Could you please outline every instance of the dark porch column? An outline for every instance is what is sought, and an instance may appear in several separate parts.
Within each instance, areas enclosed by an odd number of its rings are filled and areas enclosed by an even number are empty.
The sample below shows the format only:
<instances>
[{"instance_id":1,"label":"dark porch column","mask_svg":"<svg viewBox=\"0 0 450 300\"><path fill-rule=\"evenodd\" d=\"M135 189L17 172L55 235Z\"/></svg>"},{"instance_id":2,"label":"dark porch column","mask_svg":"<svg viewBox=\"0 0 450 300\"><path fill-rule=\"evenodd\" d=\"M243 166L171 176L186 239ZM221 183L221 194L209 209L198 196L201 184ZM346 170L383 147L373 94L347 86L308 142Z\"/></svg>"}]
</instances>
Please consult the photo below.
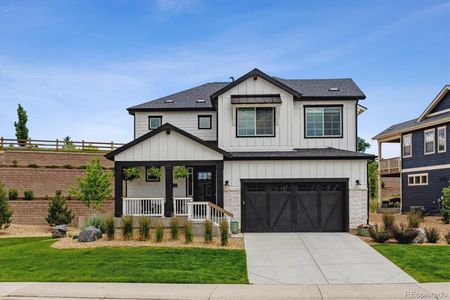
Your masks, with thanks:
<instances>
[{"instance_id":1,"label":"dark porch column","mask_svg":"<svg viewBox=\"0 0 450 300\"><path fill-rule=\"evenodd\" d=\"M223 208L224 202L223 204L224 192L223 188L224 184L223 167L223 162L216 164L216 193L217 205Z\"/></svg>"},{"instance_id":2,"label":"dark porch column","mask_svg":"<svg viewBox=\"0 0 450 300\"><path fill-rule=\"evenodd\" d=\"M121 164L116 162L114 167L115 193L115 217L121 217L123 213L123 207L122 196L123 190L122 192L123 186L123 180L122 178L123 174L122 169L123 169Z\"/></svg>"},{"instance_id":3,"label":"dark porch column","mask_svg":"<svg viewBox=\"0 0 450 300\"><path fill-rule=\"evenodd\" d=\"M165 165L165 202L165 215L168 216L172 216L174 210L173 203L173 165Z\"/></svg>"}]
</instances>

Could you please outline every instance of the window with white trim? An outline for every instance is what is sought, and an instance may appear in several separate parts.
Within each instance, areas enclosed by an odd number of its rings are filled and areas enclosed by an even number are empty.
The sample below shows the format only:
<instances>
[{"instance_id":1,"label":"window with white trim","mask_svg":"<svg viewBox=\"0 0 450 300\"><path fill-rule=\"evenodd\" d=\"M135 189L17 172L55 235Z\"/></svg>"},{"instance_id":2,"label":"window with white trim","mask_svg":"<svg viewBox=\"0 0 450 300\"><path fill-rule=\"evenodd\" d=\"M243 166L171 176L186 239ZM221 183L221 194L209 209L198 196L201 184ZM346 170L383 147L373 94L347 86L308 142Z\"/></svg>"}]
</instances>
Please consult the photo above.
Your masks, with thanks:
<instances>
[{"instance_id":1,"label":"window with white trim","mask_svg":"<svg viewBox=\"0 0 450 300\"><path fill-rule=\"evenodd\" d=\"M424 151L425 155L435 153L435 129L424 130Z\"/></svg>"},{"instance_id":2,"label":"window with white trim","mask_svg":"<svg viewBox=\"0 0 450 300\"><path fill-rule=\"evenodd\" d=\"M444 152L446 152L446 126L442 126L444 127L439 127L437 130L437 134L438 144L437 148L439 153Z\"/></svg>"},{"instance_id":3,"label":"window with white trim","mask_svg":"<svg viewBox=\"0 0 450 300\"><path fill-rule=\"evenodd\" d=\"M305 137L309 138L320 137L342 137L342 107L305 107Z\"/></svg>"},{"instance_id":4,"label":"window with white trim","mask_svg":"<svg viewBox=\"0 0 450 300\"><path fill-rule=\"evenodd\" d=\"M423 173L425 174L418 174L408 175L408 186L419 186L428 185L428 173Z\"/></svg>"},{"instance_id":5,"label":"window with white trim","mask_svg":"<svg viewBox=\"0 0 450 300\"><path fill-rule=\"evenodd\" d=\"M237 108L237 137L251 137L253 136L258 137L265 137L263 136L271 137L275 136L275 109L272 107L246 107L244 108Z\"/></svg>"},{"instance_id":6,"label":"window with white trim","mask_svg":"<svg viewBox=\"0 0 450 300\"><path fill-rule=\"evenodd\" d=\"M412 155L412 134L408 134L403 136L403 157L411 157Z\"/></svg>"}]
</instances>

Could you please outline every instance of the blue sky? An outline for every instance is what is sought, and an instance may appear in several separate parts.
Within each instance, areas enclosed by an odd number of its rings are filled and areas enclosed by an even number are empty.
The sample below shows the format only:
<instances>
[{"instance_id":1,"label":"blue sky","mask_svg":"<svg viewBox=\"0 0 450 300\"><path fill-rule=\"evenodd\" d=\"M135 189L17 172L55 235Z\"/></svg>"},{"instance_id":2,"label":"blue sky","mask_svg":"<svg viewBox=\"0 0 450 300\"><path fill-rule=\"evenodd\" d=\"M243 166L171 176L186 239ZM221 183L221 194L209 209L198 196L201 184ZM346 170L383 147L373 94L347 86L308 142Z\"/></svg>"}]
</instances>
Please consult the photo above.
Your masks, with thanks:
<instances>
[{"instance_id":1,"label":"blue sky","mask_svg":"<svg viewBox=\"0 0 450 300\"><path fill-rule=\"evenodd\" d=\"M133 135L133 121L124 108L209 81L227 81L229 76L237 77L256 67L271 75L289 78L331 78L352 77L368 97L362 104L370 108L359 120L359 135L367 139L389 126L418 116L446 83L450 83L450 1L212 1L190 0L126 1L39 1L1 0L0 6L0 136L13 137L17 104L21 103L28 111L30 136L35 139L55 139L69 135L74 139L129 141ZM387 147L386 153L396 155L395 147Z\"/></svg>"}]
</instances>

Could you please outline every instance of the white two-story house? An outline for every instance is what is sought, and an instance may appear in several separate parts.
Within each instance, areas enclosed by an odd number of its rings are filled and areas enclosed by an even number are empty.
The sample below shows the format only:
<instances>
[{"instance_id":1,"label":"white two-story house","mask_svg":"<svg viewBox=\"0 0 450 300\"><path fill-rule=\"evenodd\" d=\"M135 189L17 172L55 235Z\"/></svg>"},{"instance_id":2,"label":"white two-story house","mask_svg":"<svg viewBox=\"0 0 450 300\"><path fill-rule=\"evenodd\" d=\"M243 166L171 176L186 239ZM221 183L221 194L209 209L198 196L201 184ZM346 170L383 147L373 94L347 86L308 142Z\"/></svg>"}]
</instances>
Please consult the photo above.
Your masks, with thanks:
<instances>
[{"instance_id":1,"label":"white two-story house","mask_svg":"<svg viewBox=\"0 0 450 300\"><path fill-rule=\"evenodd\" d=\"M211 219L217 222L222 217L231 216L238 221L242 232L314 231L346 231L368 221L368 205L367 164L374 156L357 152L357 134L358 116L366 109L357 103L366 96L351 79L321 79L309 80L283 79L267 75L257 68L234 81L209 83L128 108L129 113L134 117L134 140L106 155L115 162L115 215L151 215L156 216L183 215L193 220ZM135 166L141 174L140 178L127 183L125 192L123 181L123 169Z\"/></svg>"}]
</instances>

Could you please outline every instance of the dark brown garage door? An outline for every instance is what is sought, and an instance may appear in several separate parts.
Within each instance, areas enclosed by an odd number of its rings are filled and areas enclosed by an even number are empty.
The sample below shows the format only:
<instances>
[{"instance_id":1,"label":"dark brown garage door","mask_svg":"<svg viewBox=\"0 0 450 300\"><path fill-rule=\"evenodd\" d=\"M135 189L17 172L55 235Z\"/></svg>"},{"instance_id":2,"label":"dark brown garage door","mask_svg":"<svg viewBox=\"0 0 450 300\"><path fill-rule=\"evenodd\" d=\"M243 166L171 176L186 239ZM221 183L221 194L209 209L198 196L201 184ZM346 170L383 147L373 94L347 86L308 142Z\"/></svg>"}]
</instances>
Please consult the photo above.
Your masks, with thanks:
<instances>
[{"instance_id":1,"label":"dark brown garage door","mask_svg":"<svg viewBox=\"0 0 450 300\"><path fill-rule=\"evenodd\" d=\"M324 181L293 180L289 181L271 180L242 180L242 230L248 232L290 232L297 231L326 232L347 231L347 190L348 180Z\"/></svg>"}]
</instances>

